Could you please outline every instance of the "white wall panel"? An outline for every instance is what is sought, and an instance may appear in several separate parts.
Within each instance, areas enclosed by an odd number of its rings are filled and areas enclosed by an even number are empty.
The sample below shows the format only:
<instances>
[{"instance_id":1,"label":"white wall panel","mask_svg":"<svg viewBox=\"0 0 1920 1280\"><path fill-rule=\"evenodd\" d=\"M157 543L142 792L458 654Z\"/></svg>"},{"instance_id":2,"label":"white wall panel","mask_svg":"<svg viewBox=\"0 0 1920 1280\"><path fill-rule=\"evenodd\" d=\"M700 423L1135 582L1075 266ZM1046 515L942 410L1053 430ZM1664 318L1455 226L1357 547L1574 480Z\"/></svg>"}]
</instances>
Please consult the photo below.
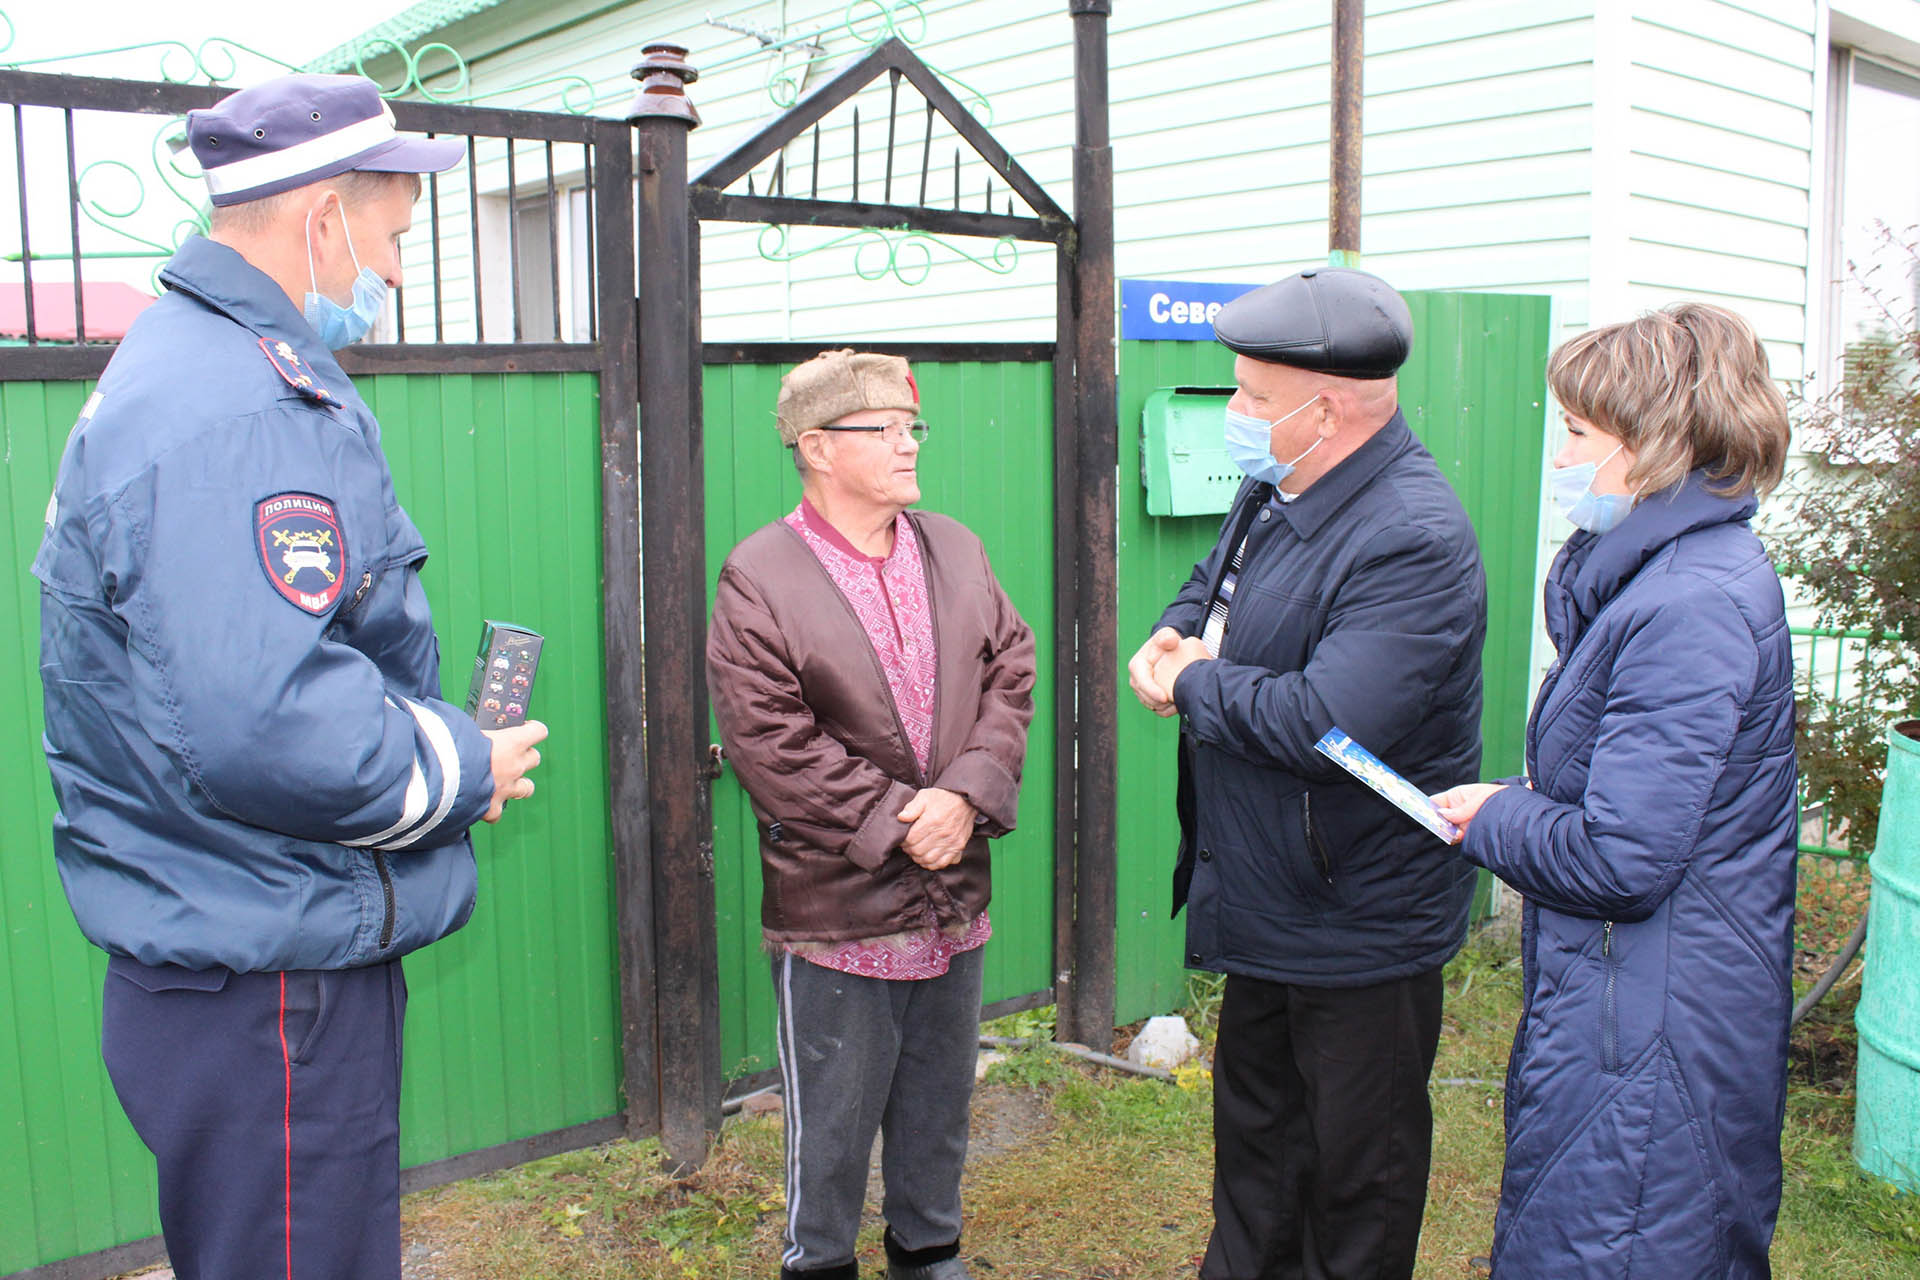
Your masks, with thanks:
<instances>
[{"instance_id":1,"label":"white wall panel","mask_svg":"<svg viewBox=\"0 0 1920 1280\"><path fill-rule=\"evenodd\" d=\"M1754 323L1783 377L1799 376L1807 334L1809 218L1817 195L1812 162L1815 69L1824 52L1813 47L1813 5L1731 4L1721 0L1640 0L1632 26L1626 182L1626 300L1638 310L1683 297L1713 301L1740 312Z\"/></svg>"},{"instance_id":2,"label":"white wall panel","mask_svg":"<svg viewBox=\"0 0 1920 1280\"><path fill-rule=\"evenodd\" d=\"M1761 138L1745 131L1731 131L1668 112L1664 103L1653 107L1643 103L1635 107L1631 115L1630 146L1636 153L1670 159L1686 165L1751 175L1766 175L1771 180L1805 190L1812 181L1811 153L1805 143Z\"/></svg>"},{"instance_id":3,"label":"white wall panel","mask_svg":"<svg viewBox=\"0 0 1920 1280\"><path fill-rule=\"evenodd\" d=\"M1803 269L1807 258L1807 229L1775 220L1752 217L1725 210L1665 202L1644 197L1632 203L1630 230L1633 239L1692 251L1720 253Z\"/></svg>"},{"instance_id":4,"label":"white wall panel","mask_svg":"<svg viewBox=\"0 0 1920 1280\"><path fill-rule=\"evenodd\" d=\"M1734 86L1708 82L1671 71L1636 63L1628 73L1630 97L1636 105L1645 104L1665 115L1698 121L1727 131L1805 147L1811 140L1811 69L1800 75L1805 91L1804 100L1797 105L1759 96ZM1664 36L1660 28L1639 27L1642 37Z\"/></svg>"},{"instance_id":5,"label":"white wall panel","mask_svg":"<svg viewBox=\"0 0 1920 1280\"><path fill-rule=\"evenodd\" d=\"M1629 39L1596 55L1595 0L1376 0L1368 5L1363 246L1368 264L1404 287L1547 290L1558 297L1557 321L1570 330L1586 324L1594 284L1594 209L1620 209L1613 297L1637 301L1697 288L1767 318L1768 340L1793 346L1805 330L1788 315L1804 302L1805 230L1811 191L1812 6L1781 0L1634 0ZM1117 5L1109 32L1120 273L1256 281L1325 256L1329 14L1322 0L1184 0ZM921 287L858 278L852 243L779 264L758 253L759 228L710 225L703 232L704 319L712 339L799 338L871 331L978 338L1045 338L1052 334L1052 251L1024 245L1014 272L1000 276L943 254ZM450 42L482 56L473 73L480 88L580 71L602 88L601 113L617 113L633 88L625 73L649 39L686 42L704 75L691 91L707 122L689 138L696 169L776 111L764 89L768 60L748 39L703 25L710 11L789 30L835 26L847 11L843 0L771 0L752 8L693 0L639 0L554 32L554 21L599 10L592 0L537 6L511 2L457 26ZM933 66L989 98L994 132L1062 204L1070 207L1071 25L1063 6L1031 0L924 0L928 33L915 47ZM1594 85L1602 77L1626 94L1625 144L1606 165L1595 164ZM862 95L862 195L874 199L883 162L884 84ZM842 112L822 132L823 194L846 195L851 137ZM905 87L895 176L917 195L921 118L916 94ZM449 301L468 296L458 277L469 257L462 226L442 244ZM934 138L933 198L950 193L954 140L941 121ZM805 184L811 137L788 148L789 187ZM557 86L491 99L504 105L555 106ZM979 208L982 167L968 163L961 198ZM794 229L788 246L803 249L843 233ZM842 33L828 39L835 61L858 48ZM464 191L444 192L464 220Z\"/></svg>"}]
</instances>

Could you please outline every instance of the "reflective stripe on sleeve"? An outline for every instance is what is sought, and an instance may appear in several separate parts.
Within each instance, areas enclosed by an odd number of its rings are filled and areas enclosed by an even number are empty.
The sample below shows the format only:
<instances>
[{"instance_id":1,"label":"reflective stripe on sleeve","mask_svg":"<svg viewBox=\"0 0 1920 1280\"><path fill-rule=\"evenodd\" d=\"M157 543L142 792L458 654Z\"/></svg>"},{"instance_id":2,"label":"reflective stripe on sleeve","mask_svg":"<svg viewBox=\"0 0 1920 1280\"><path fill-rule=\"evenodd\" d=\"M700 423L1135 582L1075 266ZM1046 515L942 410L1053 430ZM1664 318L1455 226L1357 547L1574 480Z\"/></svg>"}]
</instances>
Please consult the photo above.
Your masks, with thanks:
<instances>
[{"instance_id":1,"label":"reflective stripe on sleeve","mask_svg":"<svg viewBox=\"0 0 1920 1280\"><path fill-rule=\"evenodd\" d=\"M417 824L426 810L429 798L427 780L417 754L412 765L412 772L404 795L402 816L393 825L382 831L366 837L342 841L342 844L353 847L388 847L385 843ZM390 708L398 705L389 696L385 701Z\"/></svg>"},{"instance_id":2,"label":"reflective stripe on sleeve","mask_svg":"<svg viewBox=\"0 0 1920 1280\"><path fill-rule=\"evenodd\" d=\"M380 847L390 849L412 844L438 828L448 815L460 790L462 772L457 748L452 733L442 718L426 705L403 698L403 702L419 724L432 747L441 768L441 788L439 802L432 815L418 828Z\"/></svg>"}]
</instances>

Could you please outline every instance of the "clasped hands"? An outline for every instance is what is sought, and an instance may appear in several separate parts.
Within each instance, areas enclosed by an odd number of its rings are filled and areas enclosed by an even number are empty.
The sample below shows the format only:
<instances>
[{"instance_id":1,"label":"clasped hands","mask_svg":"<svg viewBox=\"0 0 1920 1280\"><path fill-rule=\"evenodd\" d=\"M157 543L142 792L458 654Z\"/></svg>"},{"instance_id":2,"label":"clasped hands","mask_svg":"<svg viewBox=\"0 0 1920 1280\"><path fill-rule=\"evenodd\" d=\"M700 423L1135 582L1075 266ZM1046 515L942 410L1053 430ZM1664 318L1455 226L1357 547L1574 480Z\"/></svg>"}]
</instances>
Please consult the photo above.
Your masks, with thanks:
<instances>
[{"instance_id":1,"label":"clasped hands","mask_svg":"<svg viewBox=\"0 0 1920 1280\"><path fill-rule=\"evenodd\" d=\"M1161 627L1143 644L1128 664L1129 684L1136 696L1145 707L1163 717L1170 717L1178 713L1171 695L1179 675L1192 663L1211 659L1203 641L1195 637L1183 637L1171 627Z\"/></svg>"},{"instance_id":2,"label":"clasped hands","mask_svg":"<svg viewBox=\"0 0 1920 1280\"><path fill-rule=\"evenodd\" d=\"M974 832L977 810L963 795L946 789L932 787L921 789L896 816L900 822L911 824L901 846L918 865L929 870L938 870L958 862Z\"/></svg>"}]
</instances>

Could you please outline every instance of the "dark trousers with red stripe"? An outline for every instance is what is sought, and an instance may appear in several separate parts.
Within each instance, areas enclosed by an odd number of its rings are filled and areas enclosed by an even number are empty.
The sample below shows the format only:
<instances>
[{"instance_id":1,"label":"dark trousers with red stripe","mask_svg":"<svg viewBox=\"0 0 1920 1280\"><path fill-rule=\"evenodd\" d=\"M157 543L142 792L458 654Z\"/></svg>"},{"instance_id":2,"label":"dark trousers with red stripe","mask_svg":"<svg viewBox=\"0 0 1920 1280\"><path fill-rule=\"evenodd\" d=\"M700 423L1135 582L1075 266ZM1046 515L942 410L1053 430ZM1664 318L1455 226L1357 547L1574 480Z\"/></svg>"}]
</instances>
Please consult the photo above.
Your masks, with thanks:
<instances>
[{"instance_id":1,"label":"dark trousers with red stripe","mask_svg":"<svg viewBox=\"0 0 1920 1280\"><path fill-rule=\"evenodd\" d=\"M160 1218L177 1280L398 1280L400 1273L398 1108L405 984L398 961L362 969L248 974L147 965L118 956L109 962L103 1001L103 1058L128 1118L157 1159Z\"/></svg>"}]
</instances>

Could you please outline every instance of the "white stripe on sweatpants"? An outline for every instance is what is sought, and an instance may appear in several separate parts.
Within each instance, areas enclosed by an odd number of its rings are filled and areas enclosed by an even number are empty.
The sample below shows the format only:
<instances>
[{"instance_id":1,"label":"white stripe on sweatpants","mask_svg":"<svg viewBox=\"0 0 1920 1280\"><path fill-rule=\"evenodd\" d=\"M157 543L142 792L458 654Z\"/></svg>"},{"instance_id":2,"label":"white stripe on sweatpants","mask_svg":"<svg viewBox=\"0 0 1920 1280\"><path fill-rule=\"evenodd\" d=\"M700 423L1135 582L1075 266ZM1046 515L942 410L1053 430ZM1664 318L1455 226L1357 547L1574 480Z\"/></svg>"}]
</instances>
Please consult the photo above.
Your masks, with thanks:
<instances>
[{"instance_id":1,"label":"white stripe on sweatpants","mask_svg":"<svg viewBox=\"0 0 1920 1280\"><path fill-rule=\"evenodd\" d=\"M801 1196L798 1168L803 1126L797 1057L793 1036L791 976L794 957L790 951L782 955L779 984L776 993L776 1031L778 1063L783 1082L786 1141L785 1173L788 1211L787 1233L789 1244L781 1259L784 1266L795 1269L801 1260L798 1239L798 1218Z\"/></svg>"}]
</instances>

